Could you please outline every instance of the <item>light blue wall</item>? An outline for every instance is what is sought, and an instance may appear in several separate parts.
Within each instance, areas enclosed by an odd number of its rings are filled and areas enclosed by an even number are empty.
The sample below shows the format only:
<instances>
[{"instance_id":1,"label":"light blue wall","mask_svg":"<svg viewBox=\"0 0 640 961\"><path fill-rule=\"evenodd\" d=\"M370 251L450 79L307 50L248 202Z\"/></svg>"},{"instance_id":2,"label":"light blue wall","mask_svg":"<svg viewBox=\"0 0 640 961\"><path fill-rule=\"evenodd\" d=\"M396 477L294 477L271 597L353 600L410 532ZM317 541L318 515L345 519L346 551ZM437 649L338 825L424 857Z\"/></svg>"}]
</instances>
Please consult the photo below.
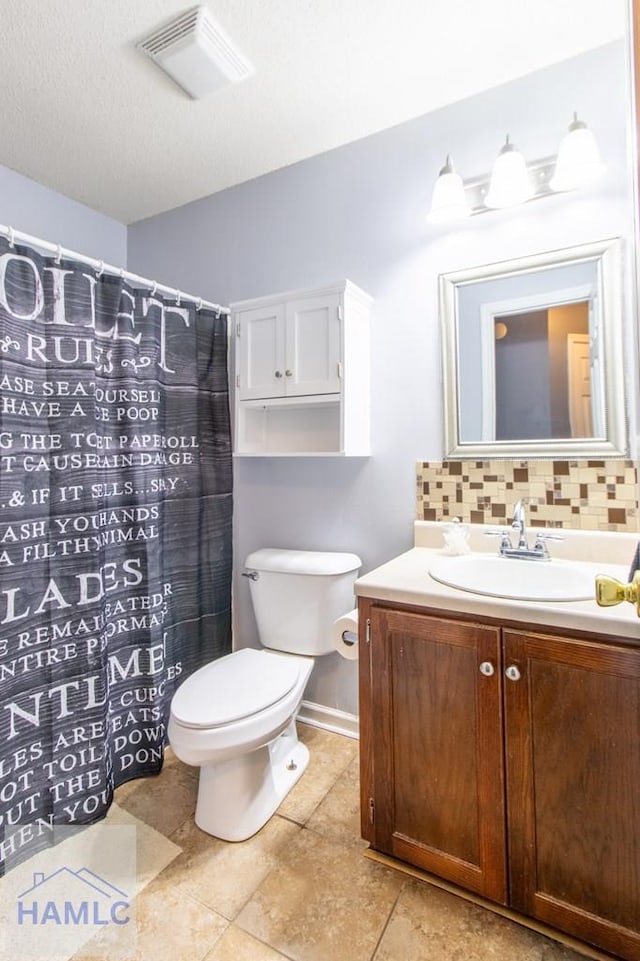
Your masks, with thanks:
<instances>
[{"instance_id":1,"label":"light blue wall","mask_svg":"<svg viewBox=\"0 0 640 961\"><path fill-rule=\"evenodd\" d=\"M129 269L221 303L294 288L312 286L347 277L376 298L372 323L372 457L366 460L237 458L235 464L235 535L236 573L248 552L265 546L356 551L366 571L412 546L415 507L415 461L442 458L442 410L437 278L440 273L607 237L632 235L632 202L628 187L625 98L626 72L623 44L614 44L392 129L137 224L129 229ZM553 154L576 109L598 134L610 173L601 187L584 196L557 196L512 212L497 212L472 219L459 229L429 227L425 220L433 181L448 151L464 178L487 172L507 132L530 160ZM356 713L356 665L333 654L318 662L306 694L310 700ZM236 575L236 644L258 644L245 581Z\"/></svg>"},{"instance_id":2,"label":"light blue wall","mask_svg":"<svg viewBox=\"0 0 640 961\"><path fill-rule=\"evenodd\" d=\"M39 238L119 267L127 264L127 230L126 226L13 171L0 165L0 223Z\"/></svg>"}]
</instances>

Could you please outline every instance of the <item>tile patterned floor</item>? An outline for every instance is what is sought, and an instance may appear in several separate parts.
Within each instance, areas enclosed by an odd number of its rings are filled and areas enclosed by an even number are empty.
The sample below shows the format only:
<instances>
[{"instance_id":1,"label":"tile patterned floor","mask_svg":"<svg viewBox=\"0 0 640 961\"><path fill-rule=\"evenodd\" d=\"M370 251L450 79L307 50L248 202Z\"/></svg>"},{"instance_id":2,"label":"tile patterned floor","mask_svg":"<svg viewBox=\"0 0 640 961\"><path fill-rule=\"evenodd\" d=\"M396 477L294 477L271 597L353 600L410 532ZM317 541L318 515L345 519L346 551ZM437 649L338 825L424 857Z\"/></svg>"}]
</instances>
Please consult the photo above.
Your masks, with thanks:
<instances>
[{"instance_id":1,"label":"tile patterned floor","mask_svg":"<svg viewBox=\"0 0 640 961\"><path fill-rule=\"evenodd\" d=\"M227 844L201 832L193 823L198 771L181 764L168 752L163 772L156 778L132 782L115 792L117 804L171 839L183 852L135 899L137 941L124 945L113 938L90 942L73 961L98 961L123 955L141 961L311 961L581 961L581 956L561 945L428 884L422 883L361 856L365 845L359 838L357 741L300 724L300 736L312 753L309 768L269 823L254 837L240 844Z\"/></svg>"}]
</instances>

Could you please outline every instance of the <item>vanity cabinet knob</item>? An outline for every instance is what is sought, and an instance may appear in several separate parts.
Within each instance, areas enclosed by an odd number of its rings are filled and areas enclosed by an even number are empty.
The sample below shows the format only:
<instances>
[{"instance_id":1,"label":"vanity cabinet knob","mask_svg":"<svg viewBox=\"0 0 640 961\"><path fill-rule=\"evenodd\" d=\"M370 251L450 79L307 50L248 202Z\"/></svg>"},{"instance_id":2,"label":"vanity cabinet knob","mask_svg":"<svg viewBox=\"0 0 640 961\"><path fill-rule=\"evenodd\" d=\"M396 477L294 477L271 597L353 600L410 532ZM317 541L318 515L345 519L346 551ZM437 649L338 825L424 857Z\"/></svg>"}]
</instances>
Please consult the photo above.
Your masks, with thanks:
<instances>
[{"instance_id":1,"label":"vanity cabinet knob","mask_svg":"<svg viewBox=\"0 0 640 961\"><path fill-rule=\"evenodd\" d=\"M285 372L285 374L287 377L291 377L292 375L292 371L289 369L288 368Z\"/></svg>"},{"instance_id":2,"label":"vanity cabinet knob","mask_svg":"<svg viewBox=\"0 0 640 961\"><path fill-rule=\"evenodd\" d=\"M276 370L275 373L275 377L278 378L282 378L283 375L281 371L280 370Z\"/></svg>"},{"instance_id":3,"label":"vanity cabinet knob","mask_svg":"<svg viewBox=\"0 0 640 961\"><path fill-rule=\"evenodd\" d=\"M505 674L507 678L513 681L517 681L521 678L521 674L517 666L513 665L509 665L505 670Z\"/></svg>"},{"instance_id":4,"label":"vanity cabinet knob","mask_svg":"<svg viewBox=\"0 0 640 961\"><path fill-rule=\"evenodd\" d=\"M492 676L495 672L493 665L488 661L483 661L479 667L480 673L487 677Z\"/></svg>"}]
</instances>

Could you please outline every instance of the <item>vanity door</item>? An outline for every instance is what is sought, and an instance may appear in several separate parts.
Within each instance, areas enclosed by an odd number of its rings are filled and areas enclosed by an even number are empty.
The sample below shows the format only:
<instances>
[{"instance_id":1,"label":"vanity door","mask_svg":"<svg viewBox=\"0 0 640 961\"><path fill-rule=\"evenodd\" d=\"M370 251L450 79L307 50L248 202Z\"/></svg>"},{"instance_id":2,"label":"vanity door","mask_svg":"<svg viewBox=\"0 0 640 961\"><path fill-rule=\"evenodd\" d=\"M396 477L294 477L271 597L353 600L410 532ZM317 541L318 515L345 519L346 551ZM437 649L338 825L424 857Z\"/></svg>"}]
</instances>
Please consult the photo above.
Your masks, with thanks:
<instances>
[{"instance_id":1,"label":"vanity door","mask_svg":"<svg viewBox=\"0 0 640 961\"><path fill-rule=\"evenodd\" d=\"M504 686L510 889L511 907L626 959L640 960L640 649L517 631L504 630Z\"/></svg>"},{"instance_id":2,"label":"vanity door","mask_svg":"<svg viewBox=\"0 0 640 961\"><path fill-rule=\"evenodd\" d=\"M372 799L362 798L372 816L368 834L373 847L501 903L506 902L506 884L500 648L500 630L492 627L375 606L370 607L371 616L369 677L372 690L363 735L370 744L373 760Z\"/></svg>"}]
</instances>

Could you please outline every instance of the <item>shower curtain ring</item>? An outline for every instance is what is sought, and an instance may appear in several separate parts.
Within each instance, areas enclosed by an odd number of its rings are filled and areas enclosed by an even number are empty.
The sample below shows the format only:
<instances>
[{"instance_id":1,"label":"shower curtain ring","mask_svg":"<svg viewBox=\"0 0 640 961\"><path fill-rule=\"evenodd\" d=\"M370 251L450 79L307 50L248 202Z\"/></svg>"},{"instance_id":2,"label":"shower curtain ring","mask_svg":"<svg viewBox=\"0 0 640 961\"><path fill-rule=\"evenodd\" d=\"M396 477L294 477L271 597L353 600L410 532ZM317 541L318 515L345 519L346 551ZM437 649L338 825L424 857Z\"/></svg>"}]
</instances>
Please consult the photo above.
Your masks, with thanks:
<instances>
[{"instance_id":1,"label":"shower curtain ring","mask_svg":"<svg viewBox=\"0 0 640 961\"><path fill-rule=\"evenodd\" d=\"M154 297L156 293L157 289L157 283L154 279L152 282L150 293L152 297Z\"/></svg>"},{"instance_id":2,"label":"shower curtain ring","mask_svg":"<svg viewBox=\"0 0 640 961\"><path fill-rule=\"evenodd\" d=\"M196 311L198 311L198 312L202 309L202 305L203 303L202 298L199 298L196 303Z\"/></svg>"},{"instance_id":3,"label":"shower curtain ring","mask_svg":"<svg viewBox=\"0 0 640 961\"><path fill-rule=\"evenodd\" d=\"M181 291L179 290L177 290L176 302L178 307L180 306L181 302Z\"/></svg>"},{"instance_id":4,"label":"shower curtain ring","mask_svg":"<svg viewBox=\"0 0 640 961\"><path fill-rule=\"evenodd\" d=\"M104 260L101 260L98 266L96 277L99 279L101 278L104 272L105 267Z\"/></svg>"},{"instance_id":5,"label":"shower curtain ring","mask_svg":"<svg viewBox=\"0 0 640 961\"><path fill-rule=\"evenodd\" d=\"M58 266L61 262L62 254L62 249L60 244L57 244L56 251L55 262Z\"/></svg>"},{"instance_id":6,"label":"shower curtain ring","mask_svg":"<svg viewBox=\"0 0 640 961\"><path fill-rule=\"evenodd\" d=\"M216 319L217 321L220 317L221 316L222 310L220 306L216 306Z\"/></svg>"},{"instance_id":7,"label":"shower curtain ring","mask_svg":"<svg viewBox=\"0 0 640 961\"><path fill-rule=\"evenodd\" d=\"M8 232L8 240L10 248L13 248L15 245L15 240L14 229L10 226L9 225Z\"/></svg>"}]
</instances>

